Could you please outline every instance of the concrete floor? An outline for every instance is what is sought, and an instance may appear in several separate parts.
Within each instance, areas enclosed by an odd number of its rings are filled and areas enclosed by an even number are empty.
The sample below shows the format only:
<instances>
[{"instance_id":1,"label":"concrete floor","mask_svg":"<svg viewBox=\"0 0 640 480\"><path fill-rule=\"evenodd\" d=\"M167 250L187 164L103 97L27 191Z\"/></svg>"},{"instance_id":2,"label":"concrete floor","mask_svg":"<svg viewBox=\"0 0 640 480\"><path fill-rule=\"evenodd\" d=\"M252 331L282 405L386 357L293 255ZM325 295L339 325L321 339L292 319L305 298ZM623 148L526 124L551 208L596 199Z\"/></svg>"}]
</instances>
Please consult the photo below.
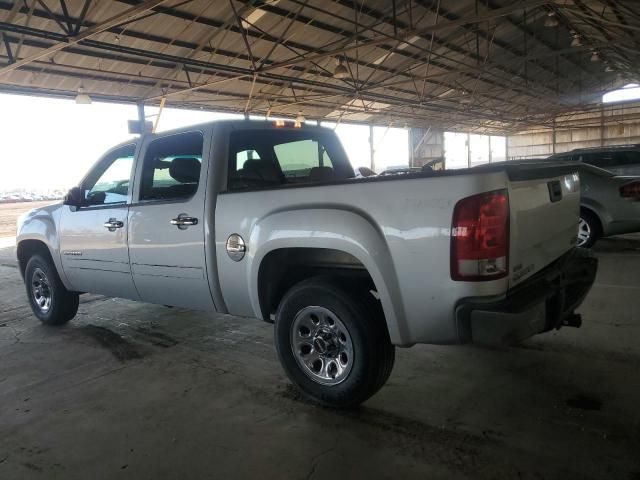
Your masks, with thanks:
<instances>
[{"instance_id":1,"label":"concrete floor","mask_svg":"<svg viewBox=\"0 0 640 480\"><path fill-rule=\"evenodd\" d=\"M256 478L373 478L574 479L598 478L640 480L640 239L602 241L597 251L601 261L597 283L582 309L586 322L582 329L565 329L537 337L514 349L489 350L472 347L421 346L398 350L395 370L383 390L355 412L336 412L303 402L282 373L272 345L272 326L252 320L204 314L89 295L83 297L78 318L61 329L43 327L35 320L27 306L20 277L7 249L0 252L0 479L95 479Z\"/></svg>"}]
</instances>

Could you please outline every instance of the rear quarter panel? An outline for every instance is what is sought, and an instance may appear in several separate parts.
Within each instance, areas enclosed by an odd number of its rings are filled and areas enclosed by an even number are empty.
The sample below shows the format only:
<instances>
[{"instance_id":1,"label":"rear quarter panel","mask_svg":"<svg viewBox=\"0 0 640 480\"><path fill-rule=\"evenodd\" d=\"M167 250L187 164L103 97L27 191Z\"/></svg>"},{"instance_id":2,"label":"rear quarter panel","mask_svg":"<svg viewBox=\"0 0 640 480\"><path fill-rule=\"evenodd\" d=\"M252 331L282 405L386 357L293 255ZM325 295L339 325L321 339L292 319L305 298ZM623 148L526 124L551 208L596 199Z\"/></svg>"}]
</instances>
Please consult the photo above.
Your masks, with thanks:
<instances>
[{"instance_id":1,"label":"rear quarter panel","mask_svg":"<svg viewBox=\"0 0 640 480\"><path fill-rule=\"evenodd\" d=\"M635 180L640 181L640 177L609 177L586 173L581 174L583 179L582 188L582 205L596 213L601 221L604 235L606 236L640 231L640 201L620 197L619 189L623 185Z\"/></svg>"},{"instance_id":2,"label":"rear quarter panel","mask_svg":"<svg viewBox=\"0 0 640 480\"><path fill-rule=\"evenodd\" d=\"M289 247L332 248L352 254L369 270L380 296L392 340L395 344L430 343L457 343L458 335L454 317L454 308L459 299L469 296L504 294L508 286L508 279L477 283L451 281L450 273L450 232L453 208L462 197L506 187L505 173L474 174L409 179L391 179L383 181L355 181L347 184L285 188L248 192L224 193L218 196L216 211L216 249L221 291L229 313L261 318L257 295L259 264L266 254L274 249ZM226 255L225 244L228 236L234 233L241 234L248 246L247 256L240 262L234 262Z\"/></svg>"}]
</instances>

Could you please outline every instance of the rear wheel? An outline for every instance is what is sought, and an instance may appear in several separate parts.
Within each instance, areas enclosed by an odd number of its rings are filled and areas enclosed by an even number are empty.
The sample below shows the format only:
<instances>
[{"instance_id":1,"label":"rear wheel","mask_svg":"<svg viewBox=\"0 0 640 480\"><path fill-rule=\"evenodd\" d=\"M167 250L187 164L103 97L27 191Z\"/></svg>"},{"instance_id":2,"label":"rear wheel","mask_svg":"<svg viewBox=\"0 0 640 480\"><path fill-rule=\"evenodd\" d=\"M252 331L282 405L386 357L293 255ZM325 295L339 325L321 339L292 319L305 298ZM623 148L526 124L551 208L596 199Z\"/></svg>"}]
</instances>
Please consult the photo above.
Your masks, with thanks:
<instances>
[{"instance_id":1,"label":"rear wheel","mask_svg":"<svg viewBox=\"0 0 640 480\"><path fill-rule=\"evenodd\" d=\"M34 255L27 263L24 276L27 295L34 315L43 323L49 325L61 325L72 319L77 313L79 302L79 295L74 292L69 292L62 283L52 262L46 257L39 255Z\"/></svg>"},{"instance_id":2,"label":"rear wheel","mask_svg":"<svg viewBox=\"0 0 640 480\"><path fill-rule=\"evenodd\" d=\"M384 385L390 374L394 363L395 353L379 308L366 289L350 291L324 278L305 280L291 288L281 302L276 315L275 326L276 345L281 363L292 382L308 397L322 404L333 407L350 407L361 403L377 392Z\"/></svg>"},{"instance_id":3,"label":"rear wheel","mask_svg":"<svg viewBox=\"0 0 640 480\"><path fill-rule=\"evenodd\" d=\"M581 210L578 229L577 246L585 248L591 248L601 235L601 230L598 218L592 213L587 210Z\"/></svg>"}]
</instances>

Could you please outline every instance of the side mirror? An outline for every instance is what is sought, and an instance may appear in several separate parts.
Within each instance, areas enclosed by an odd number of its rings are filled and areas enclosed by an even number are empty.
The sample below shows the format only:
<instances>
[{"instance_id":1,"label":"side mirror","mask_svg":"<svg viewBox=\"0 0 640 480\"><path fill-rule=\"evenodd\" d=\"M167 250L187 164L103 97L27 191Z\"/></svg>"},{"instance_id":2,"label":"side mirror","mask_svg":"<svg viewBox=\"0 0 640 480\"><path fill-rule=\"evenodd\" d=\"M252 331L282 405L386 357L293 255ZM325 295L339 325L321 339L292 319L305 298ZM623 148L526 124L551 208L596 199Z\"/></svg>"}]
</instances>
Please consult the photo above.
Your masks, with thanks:
<instances>
[{"instance_id":1,"label":"side mirror","mask_svg":"<svg viewBox=\"0 0 640 480\"><path fill-rule=\"evenodd\" d=\"M85 200L83 190L78 187L72 187L65 196L63 202L64 205L74 206L75 207L79 207L85 204Z\"/></svg>"}]
</instances>

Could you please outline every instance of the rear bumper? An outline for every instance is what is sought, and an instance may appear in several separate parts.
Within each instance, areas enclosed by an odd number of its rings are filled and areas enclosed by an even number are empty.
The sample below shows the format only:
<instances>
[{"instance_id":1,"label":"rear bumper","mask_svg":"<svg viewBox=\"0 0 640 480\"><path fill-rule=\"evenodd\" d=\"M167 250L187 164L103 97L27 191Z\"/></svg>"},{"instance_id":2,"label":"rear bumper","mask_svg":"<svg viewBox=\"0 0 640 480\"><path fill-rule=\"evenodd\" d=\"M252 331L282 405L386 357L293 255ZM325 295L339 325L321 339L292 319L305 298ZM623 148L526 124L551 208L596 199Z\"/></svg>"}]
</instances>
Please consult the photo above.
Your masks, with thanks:
<instances>
[{"instance_id":1,"label":"rear bumper","mask_svg":"<svg viewBox=\"0 0 640 480\"><path fill-rule=\"evenodd\" d=\"M556 261L521 284L499 297L469 297L458 302L455 312L459 338L462 343L495 344L509 345L525 339L533 335L566 325L580 326L580 317L573 312L582 302L593 284L597 270L597 260L589 250L575 248Z\"/></svg>"}]
</instances>

